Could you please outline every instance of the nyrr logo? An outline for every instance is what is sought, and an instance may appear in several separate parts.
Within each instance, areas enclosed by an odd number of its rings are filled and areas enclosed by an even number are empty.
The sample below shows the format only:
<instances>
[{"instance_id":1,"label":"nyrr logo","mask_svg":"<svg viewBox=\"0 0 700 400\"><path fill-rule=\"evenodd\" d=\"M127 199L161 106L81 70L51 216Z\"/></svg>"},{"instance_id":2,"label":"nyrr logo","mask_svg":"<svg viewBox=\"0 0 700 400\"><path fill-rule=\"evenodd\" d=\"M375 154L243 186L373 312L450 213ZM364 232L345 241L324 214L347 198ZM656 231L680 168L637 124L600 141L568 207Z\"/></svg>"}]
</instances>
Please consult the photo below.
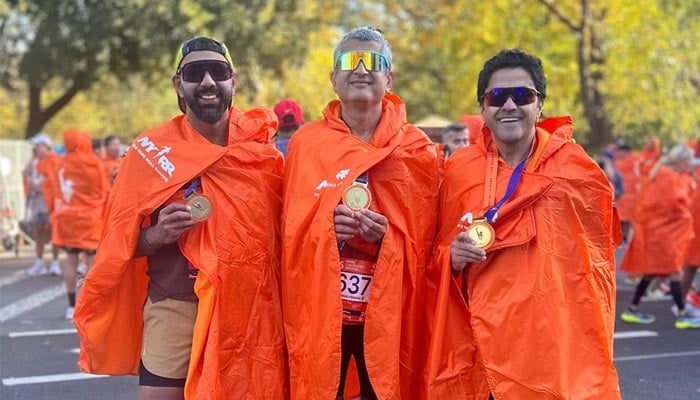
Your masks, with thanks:
<instances>
[{"instance_id":1,"label":"nyrr logo","mask_svg":"<svg viewBox=\"0 0 700 400\"><path fill-rule=\"evenodd\" d=\"M144 136L132 144L132 148L145 160L147 164L151 166L160 177L167 183L172 176L176 168L174 164L166 156L171 152L172 148L168 146L163 147L162 149L155 145L148 137Z\"/></svg>"},{"instance_id":2,"label":"nyrr logo","mask_svg":"<svg viewBox=\"0 0 700 400\"><path fill-rule=\"evenodd\" d=\"M321 189L330 188L334 188L342 184L344 179L349 175L351 169L341 169L335 176L335 182L332 182L326 179L322 180L315 188L314 197L319 197Z\"/></svg>"}]
</instances>

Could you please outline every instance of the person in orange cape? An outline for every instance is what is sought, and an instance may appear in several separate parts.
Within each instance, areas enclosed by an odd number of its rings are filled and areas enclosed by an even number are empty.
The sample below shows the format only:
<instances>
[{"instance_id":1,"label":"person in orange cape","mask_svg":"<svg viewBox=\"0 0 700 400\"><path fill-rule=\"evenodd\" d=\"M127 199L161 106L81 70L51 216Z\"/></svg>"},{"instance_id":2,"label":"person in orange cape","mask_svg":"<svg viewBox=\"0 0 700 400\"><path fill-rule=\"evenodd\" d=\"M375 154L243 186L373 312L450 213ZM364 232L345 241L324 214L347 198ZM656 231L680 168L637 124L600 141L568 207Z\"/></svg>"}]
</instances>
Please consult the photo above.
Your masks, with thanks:
<instances>
[{"instance_id":1,"label":"person in orange cape","mask_svg":"<svg viewBox=\"0 0 700 400\"><path fill-rule=\"evenodd\" d=\"M624 142L619 142L613 151L615 162L615 167L621 176L623 183L624 191L620 197L616 200L616 205L622 229L623 239L628 239L632 221L634 218L634 212L637 200L637 195L641 174L639 157L637 153L633 152L628 144Z\"/></svg>"},{"instance_id":2,"label":"person in orange cape","mask_svg":"<svg viewBox=\"0 0 700 400\"><path fill-rule=\"evenodd\" d=\"M283 168L282 155L274 149L271 139L278 126L273 112L262 108L241 112L231 106L236 83L232 60L225 45L211 38L197 37L184 42L177 53L176 72L172 79L183 115L138 136L131 144L115 182L108 205L107 220L94 265L86 277L76 309L75 322L81 341L79 366L84 372L115 375L139 374L139 399L285 399L288 395L287 370L279 285L280 240L279 233Z\"/></svg>"},{"instance_id":3,"label":"person in orange cape","mask_svg":"<svg viewBox=\"0 0 700 400\"><path fill-rule=\"evenodd\" d=\"M363 399L421 399L420 378L425 356L426 339L424 335L425 269L434 232L439 181L437 151L426 134L407 122L404 102L390 91L393 81L390 46L381 32L369 27L360 27L345 34L335 49L331 81L338 98L327 105L322 120L306 124L291 138L288 154L283 217L283 308L289 358L292 399L342 399L350 361L355 359Z\"/></svg>"},{"instance_id":4,"label":"person in orange cape","mask_svg":"<svg viewBox=\"0 0 700 400\"><path fill-rule=\"evenodd\" d=\"M485 124L480 141L448 159L440 193L439 226L429 273L428 299L435 303L429 319L431 341L426 376L430 399L621 399L617 375L613 362L613 333L615 298L614 250L621 237L613 205L613 190L604 173L573 139L573 124L570 117L549 118L538 122L546 95L546 82L541 60L519 50L508 48L487 61L479 75L477 97Z\"/></svg>"},{"instance_id":5,"label":"person in orange cape","mask_svg":"<svg viewBox=\"0 0 700 400\"><path fill-rule=\"evenodd\" d=\"M461 117L459 121L465 125L466 125L469 133L469 144L471 145L476 143L481 134L483 125L483 120L481 115L465 115Z\"/></svg>"},{"instance_id":6,"label":"person in orange cape","mask_svg":"<svg viewBox=\"0 0 700 400\"><path fill-rule=\"evenodd\" d=\"M700 328L700 319L690 315L686 309L681 286L682 269L686 264L686 256L695 234L691 203L692 193L691 180L687 174L691 172L693 151L685 145L677 145L659 160L651 171L640 192L636 214L633 224L634 235L621 266L622 271L643 275L637 287L630 305L621 315L622 320L629 323L650 324L654 322L654 316L640 311L639 304L653 278L657 276L669 276L671 290L678 316L674 326L679 329Z\"/></svg>"},{"instance_id":7,"label":"person in orange cape","mask_svg":"<svg viewBox=\"0 0 700 400\"><path fill-rule=\"evenodd\" d=\"M469 145L469 133L466 125L459 123L453 123L444 127L441 134L442 144L441 150L445 160L454 152Z\"/></svg>"},{"instance_id":8,"label":"person in orange cape","mask_svg":"<svg viewBox=\"0 0 700 400\"><path fill-rule=\"evenodd\" d=\"M698 291L693 288L693 284L697 271L700 266L700 191L698 187L698 180L700 176L700 167L696 166L693 171L692 178L692 183L693 193L690 208L693 220L694 232L694 237L689 246L685 261L685 267L683 271L681 293L682 297L686 302L685 307L689 314L696 316L700 316L700 304L693 304L692 300L697 299Z\"/></svg>"},{"instance_id":9,"label":"person in orange cape","mask_svg":"<svg viewBox=\"0 0 700 400\"><path fill-rule=\"evenodd\" d=\"M121 139L115 135L109 135L104 140L105 154L102 159L106 176L111 185L112 185L117 175L122 158L121 155Z\"/></svg>"},{"instance_id":10,"label":"person in orange cape","mask_svg":"<svg viewBox=\"0 0 700 400\"><path fill-rule=\"evenodd\" d=\"M61 248L67 253L67 258L62 270L69 303L64 316L68 319L72 319L75 305L76 287L78 275L79 253L86 253L88 269L94 256L103 226L102 215L108 184L103 173L101 161L92 151L91 143L92 139L88 133L72 130L65 130L64 137L66 155L58 165L54 175L48 179L52 187L53 196L53 211L51 215L52 242L54 246Z\"/></svg>"},{"instance_id":11,"label":"person in orange cape","mask_svg":"<svg viewBox=\"0 0 700 400\"><path fill-rule=\"evenodd\" d=\"M640 171L642 177L646 178L659 159L661 155L661 147L660 140L655 137L651 137L647 139L643 148L639 153Z\"/></svg>"}]
</instances>

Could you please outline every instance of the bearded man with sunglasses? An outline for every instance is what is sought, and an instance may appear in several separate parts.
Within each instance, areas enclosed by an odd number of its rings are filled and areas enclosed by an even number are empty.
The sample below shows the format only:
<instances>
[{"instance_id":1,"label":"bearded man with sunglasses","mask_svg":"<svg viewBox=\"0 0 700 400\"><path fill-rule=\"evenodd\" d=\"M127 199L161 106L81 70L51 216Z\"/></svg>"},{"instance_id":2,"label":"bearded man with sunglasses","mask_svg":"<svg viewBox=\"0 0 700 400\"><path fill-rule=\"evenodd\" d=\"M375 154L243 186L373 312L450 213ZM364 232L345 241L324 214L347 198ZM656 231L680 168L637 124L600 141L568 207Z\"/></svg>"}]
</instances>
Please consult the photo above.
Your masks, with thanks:
<instances>
[{"instance_id":1,"label":"bearded man with sunglasses","mask_svg":"<svg viewBox=\"0 0 700 400\"><path fill-rule=\"evenodd\" d=\"M94 265L85 281L74 317L81 340L80 367L84 372L115 375L139 374L139 399L285 399L288 395L285 350L279 288L280 243L278 225L281 213L283 158L270 141L277 128L277 119L270 110L258 109L243 112L231 107L236 78L231 57L223 43L202 36L184 42L178 50L173 84L182 113L162 126L143 132L132 143L115 182L108 205L105 228Z\"/></svg>"},{"instance_id":2,"label":"bearded man with sunglasses","mask_svg":"<svg viewBox=\"0 0 700 400\"><path fill-rule=\"evenodd\" d=\"M446 163L445 179L441 188L439 228L432 263L428 272L432 291L427 298L438 301L431 316L431 342L427 373L433 398L516 399L620 399L618 377L613 362L613 334L615 298L615 274L614 251L620 241L619 225L613 206L613 189L602 170L573 139L573 125L570 117L540 119L546 92L546 82L541 60L519 50L503 50L485 63L478 80L477 97L485 125L476 144L455 154Z\"/></svg>"},{"instance_id":3,"label":"bearded man with sunglasses","mask_svg":"<svg viewBox=\"0 0 700 400\"><path fill-rule=\"evenodd\" d=\"M354 383L347 373L357 367L362 397L366 399L420 399L420 375L425 356L424 319L425 270L435 226L439 180L436 148L422 131L407 122L404 104L398 96L390 93L393 82L391 50L381 31L363 26L347 33L336 46L331 81L338 98L327 105L321 120L304 125L291 139L288 152L283 219L283 305L289 355L292 399L343 399L345 385Z\"/></svg>"}]
</instances>

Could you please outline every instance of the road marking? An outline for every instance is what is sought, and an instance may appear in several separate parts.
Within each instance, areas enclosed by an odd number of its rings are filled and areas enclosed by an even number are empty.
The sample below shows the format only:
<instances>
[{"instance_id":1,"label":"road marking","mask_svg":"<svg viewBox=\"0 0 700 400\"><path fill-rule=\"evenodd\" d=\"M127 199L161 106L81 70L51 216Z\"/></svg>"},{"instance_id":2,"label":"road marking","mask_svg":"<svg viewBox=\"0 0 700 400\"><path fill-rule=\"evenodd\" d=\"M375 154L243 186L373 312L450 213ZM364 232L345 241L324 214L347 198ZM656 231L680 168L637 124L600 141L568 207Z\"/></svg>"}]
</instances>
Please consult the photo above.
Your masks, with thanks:
<instances>
[{"instance_id":1,"label":"road marking","mask_svg":"<svg viewBox=\"0 0 700 400\"><path fill-rule=\"evenodd\" d=\"M73 354L79 354L80 352L80 348L75 348L71 349L64 351L64 353Z\"/></svg>"},{"instance_id":2,"label":"road marking","mask_svg":"<svg viewBox=\"0 0 700 400\"><path fill-rule=\"evenodd\" d=\"M624 339L635 338L652 337L656 337L660 335L655 331L643 330L637 330L639 331L634 331L614 332L614 339Z\"/></svg>"},{"instance_id":3,"label":"road marking","mask_svg":"<svg viewBox=\"0 0 700 400\"><path fill-rule=\"evenodd\" d=\"M687 352L665 353L653 354L634 356L630 356L614 358L614 362L632 361L643 360L647 360L663 358L685 357L690 356L700 356L700 351L689 351Z\"/></svg>"},{"instance_id":4,"label":"road marking","mask_svg":"<svg viewBox=\"0 0 700 400\"><path fill-rule=\"evenodd\" d=\"M28 276L24 270L20 270L0 279L0 287L3 287L24 279L28 277Z\"/></svg>"},{"instance_id":5,"label":"road marking","mask_svg":"<svg viewBox=\"0 0 700 400\"><path fill-rule=\"evenodd\" d=\"M45 375L37 376L21 377L17 378L13 377L3 379L1 383L5 386L11 386L32 384L47 383L70 381L110 377L107 375L95 375L80 373L68 373L66 374Z\"/></svg>"},{"instance_id":6,"label":"road marking","mask_svg":"<svg viewBox=\"0 0 700 400\"><path fill-rule=\"evenodd\" d=\"M47 303L65 293L64 284L57 284L40 291L8 305L4 307L0 308L0 322L4 322L26 312L39 307L46 303Z\"/></svg>"},{"instance_id":7,"label":"road marking","mask_svg":"<svg viewBox=\"0 0 700 400\"><path fill-rule=\"evenodd\" d=\"M15 332L11 332L7 335L11 338L28 337L43 336L60 335L73 334L78 332L75 328L70 328L68 329L44 330L33 331Z\"/></svg>"}]
</instances>

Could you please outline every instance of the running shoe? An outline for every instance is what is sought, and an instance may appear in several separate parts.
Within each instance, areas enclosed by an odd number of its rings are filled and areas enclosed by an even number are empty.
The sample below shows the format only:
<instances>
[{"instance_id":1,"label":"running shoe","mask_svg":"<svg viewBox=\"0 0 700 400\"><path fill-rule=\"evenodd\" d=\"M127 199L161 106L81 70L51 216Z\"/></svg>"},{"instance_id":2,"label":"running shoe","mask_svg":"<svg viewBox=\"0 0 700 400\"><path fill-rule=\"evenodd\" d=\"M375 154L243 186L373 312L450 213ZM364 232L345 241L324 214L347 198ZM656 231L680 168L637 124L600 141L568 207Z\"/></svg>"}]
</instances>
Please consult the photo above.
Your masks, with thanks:
<instances>
[{"instance_id":1,"label":"running shoe","mask_svg":"<svg viewBox=\"0 0 700 400\"><path fill-rule=\"evenodd\" d=\"M700 328L700 318L694 317L688 316L690 315L686 315L677 318L675 324L675 329L695 329Z\"/></svg>"},{"instance_id":2,"label":"running shoe","mask_svg":"<svg viewBox=\"0 0 700 400\"><path fill-rule=\"evenodd\" d=\"M49 269L49 273L54 276L60 276L62 275L62 271L58 261L57 260L53 260L50 265Z\"/></svg>"},{"instance_id":3,"label":"running shoe","mask_svg":"<svg viewBox=\"0 0 700 400\"><path fill-rule=\"evenodd\" d=\"M630 323L643 324L650 324L654 322L655 318L653 315L644 313L637 311L625 310L621 315L621 319L626 322Z\"/></svg>"},{"instance_id":4,"label":"running shoe","mask_svg":"<svg viewBox=\"0 0 700 400\"><path fill-rule=\"evenodd\" d=\"M71 306L67 307L65 314L65 318L68 320L72 320L74 315L74 307L69 307Z\"/></svg>"},{"instance_id":5,"label":"running shoe","mask_svg":"<svg viewBox=\"0 0 700 400\"><path fill-rule=\"evenodd\" d=\"M32 276L37 276L46 274L47 272L46 268L44 264L43 260L39 260L37 259L33 265L29 268L26 271L27 275Z\"/></svg>"},{"instance_id":6,"label":"running shoe","mask_svg":"<svg viewBox=\"0 0 700 400\"><path fill-rule=\"evenodd\" d=\"M691 317L698 318L700 318L700 308L695 307L692 305L686 302L685 306L686 314ZM677 317L678 315L678 307L674 304L671 308L673 315Z\"/></svg>"}]
</instances>

